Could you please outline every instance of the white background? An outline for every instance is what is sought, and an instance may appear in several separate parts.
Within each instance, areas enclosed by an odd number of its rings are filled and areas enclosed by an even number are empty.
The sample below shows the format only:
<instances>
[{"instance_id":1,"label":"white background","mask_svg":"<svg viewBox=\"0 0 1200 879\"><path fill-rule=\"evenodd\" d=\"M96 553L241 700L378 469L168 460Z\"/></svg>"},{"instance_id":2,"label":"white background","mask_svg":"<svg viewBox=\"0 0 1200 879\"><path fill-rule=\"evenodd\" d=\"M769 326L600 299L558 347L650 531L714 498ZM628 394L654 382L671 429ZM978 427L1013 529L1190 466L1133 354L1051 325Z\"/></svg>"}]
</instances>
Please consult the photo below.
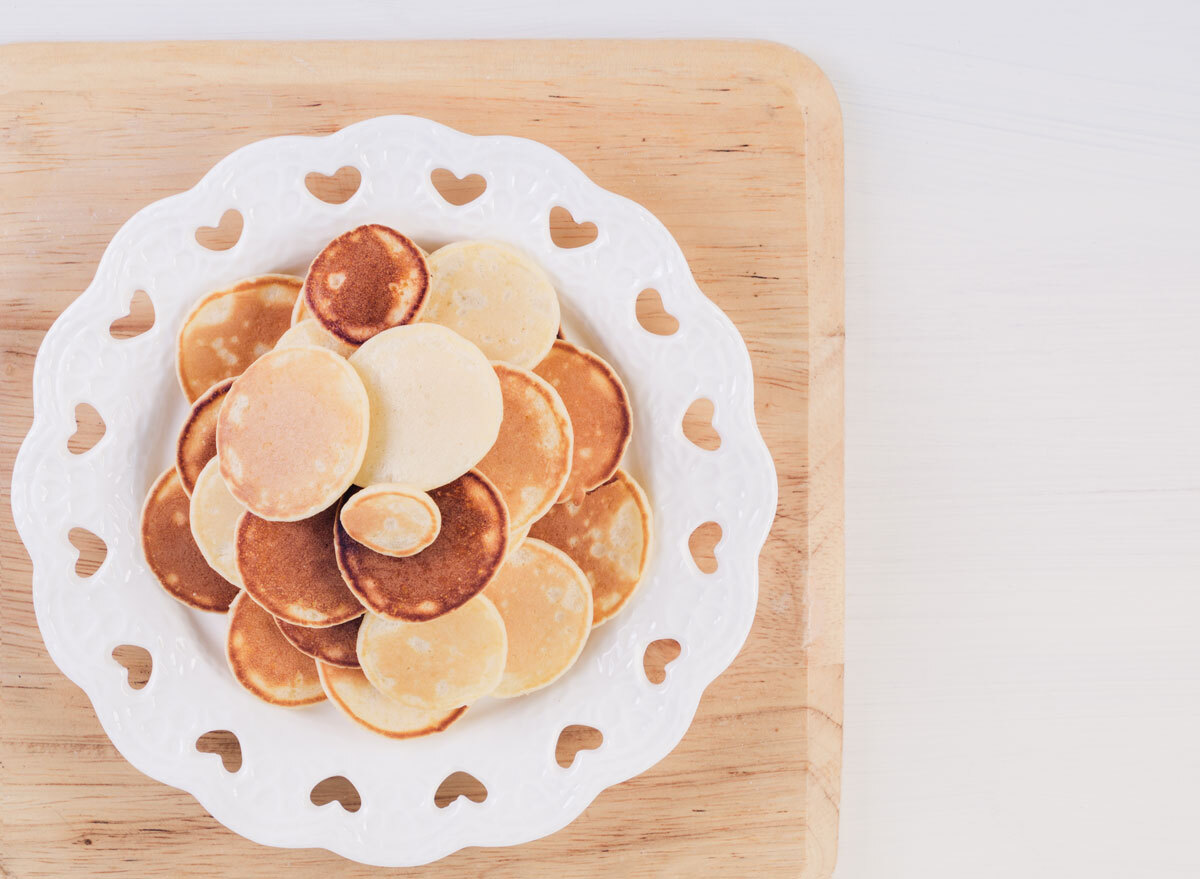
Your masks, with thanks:
<instances>
[{"instance_id":1,"label":"white background","mask_svg":"<svg viewBox=\"0 0 1200 879\"><path fill-rule=\"evenodd\" d=\"M185 38L750 37L783 41L814 57L837 86L845 116L847 231L847 588L845 761L839 879L1022 877L1195 877L1200 875L1200 5L1186 0L811 3L753 0L722 3L609 0L577 7L568 0L412 3L302 0L276 5L240 0L1 0L0 40Z\"/></svg>"}]
</instances>

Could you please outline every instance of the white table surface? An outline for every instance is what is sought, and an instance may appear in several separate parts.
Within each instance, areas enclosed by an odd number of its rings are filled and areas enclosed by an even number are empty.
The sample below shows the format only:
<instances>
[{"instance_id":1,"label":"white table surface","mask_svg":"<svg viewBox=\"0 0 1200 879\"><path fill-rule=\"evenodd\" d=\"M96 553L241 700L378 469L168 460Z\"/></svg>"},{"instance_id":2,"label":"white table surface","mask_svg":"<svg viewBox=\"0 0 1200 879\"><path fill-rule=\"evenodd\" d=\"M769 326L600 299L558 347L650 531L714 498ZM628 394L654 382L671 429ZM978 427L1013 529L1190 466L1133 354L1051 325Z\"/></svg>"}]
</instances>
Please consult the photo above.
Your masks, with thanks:
<instances>
[{"instance_id":1,"label":"white table surface","mask_svg":"<svg viewBox=\"0 0 1200 879\"><path fill-rule=\"evenodd\" d=\"M750 37L783 41L814 57L837 86L845 116L847 231L847 599L845 749L839 879L1196 877L1200 872L1200 415L1200 4L1189 2L866 2L818 4L745 0L724 4L614 0L577 7L568 0L410 3L299 0L275 5L243 0L6 0L0 7L0 41L183 38Z\"/></svg>"}]
</instances>

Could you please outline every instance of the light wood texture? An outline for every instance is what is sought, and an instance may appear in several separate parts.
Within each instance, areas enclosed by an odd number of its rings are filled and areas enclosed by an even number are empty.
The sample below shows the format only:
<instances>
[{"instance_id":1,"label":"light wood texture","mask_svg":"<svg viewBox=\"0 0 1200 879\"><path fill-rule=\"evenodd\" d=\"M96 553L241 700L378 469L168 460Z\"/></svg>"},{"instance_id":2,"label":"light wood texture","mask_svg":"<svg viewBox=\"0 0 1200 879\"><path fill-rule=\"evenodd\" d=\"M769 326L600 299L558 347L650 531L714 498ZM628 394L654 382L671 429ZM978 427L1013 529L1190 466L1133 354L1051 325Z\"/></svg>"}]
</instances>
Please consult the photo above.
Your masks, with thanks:
<instances>
[{"instance_id":1,"label":"light wood texture","mask_svg":"<svg viewBox=\"0 0 1200 879\"><path fill-rule=\"evenodd\" d=\"M677 237L701 286L737 323L755 360L757 416L779 468L780 512L762 557L760 602L754 630L734 665L708 689L689 734L670 756L644 775L603 793L575 823L551 837L517 848L460 852L411 876L829 876L836 856L842 716L842 152L840 111L829 83L805 57L770 43L492 42L399 44L190 44L11 46L0 49L0 212L0 315L3 564L0 739L0 875L16 877L195 875L365 876L380 873L318 850L286 851L260 848L223 829L189 796L141 776L118 755L103 734L85 696L58 673L42 649L29 597L29 561L12 527L9 484L13 456L31 418L30 377L38 343L55 316L87 285L106 243L125 218L148 202L188 187L228 151L259 138L284 133L323 133L381 113L417 113L472 133L510 133L536 138L565 154L601 185L637 200L656 214ZM84 565L95 551L84 538Z\"/></svg>"}]
</instances>

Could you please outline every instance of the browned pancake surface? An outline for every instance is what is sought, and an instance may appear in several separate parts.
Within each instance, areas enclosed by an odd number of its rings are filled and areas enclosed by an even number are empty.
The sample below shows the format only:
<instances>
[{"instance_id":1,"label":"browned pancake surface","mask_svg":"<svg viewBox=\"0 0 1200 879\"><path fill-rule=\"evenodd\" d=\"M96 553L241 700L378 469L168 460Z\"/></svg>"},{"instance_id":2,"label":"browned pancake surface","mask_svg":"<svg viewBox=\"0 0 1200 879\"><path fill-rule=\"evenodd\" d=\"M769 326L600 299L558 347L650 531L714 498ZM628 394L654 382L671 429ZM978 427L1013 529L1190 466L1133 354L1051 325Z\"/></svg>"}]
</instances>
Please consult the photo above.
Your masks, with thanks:
<instances>
[{"instance_id":1,"label":"browned pancake surface","mask_svg":"<svg viewBox=\"0 0 1200 879\"><path fill-rule=\"evenodd\" d=\"M632 428L632 416L627 393L621 381L609 364L593 353L565 341L557 340L546 358L532 370L547 381L558 392L570 416L574 442L571 472L559 498L561 502L602 485L616 472L629 442Z\"/></svg>"},{"instance_id":2,"label":"browned pancake surface","mask_svg":"<svg viewBox=\"0 0 1200 879\"><path fill-rule=\"evenodd\" d=\"M483 590L504 560L508 536L508 514L498 490L481 474L473 470L452 482L429 492L441 512L442 527L435 541L416 555L400 558L377 553L351 538L339 522L337 528L337 558L346 581L367 609L387 618L414 621L430 620L455 609Z\"/></svg>"},{"instance_id":3,"label":"browned pancake surface","mask_svg":"<svg viewBox=\"0 0 1200 879\"><path fill-rule=\"evenodd\" d=\"M321 701L325 698L315 661L298 650L284 637L272 617L244 593L233 605L227 637L226 652L229 665L235 677L247 690L267 702L281 706L296 707Z\"/></svg>"},{"instance_id":4,"label":"browned pancake surface","mask_svg":"<svg viewBox=\"0 0 1200 879\"><path fill-rule=\"evenodd\" d=\"M304 283L304 297L308 311L332 334L351 344L361 344L385 329L415 321L425 304L429 283L429 270L424 256L418 247L404 235L383 225L373 224L359 227L341 235L324 248L311 265Z\"/></svg>"},{"instance_id":5,"label":"browned pancake surface","mask_svg":"<svg viewBox=\"0 0 1200 879\"><path fill-rule=\"evenodd\" d=\"M217 422L220 407L233 381L230 377L212 386L195 401L181 429L176 445L176 465L185 491L191 495L196 480L206 464L217 454L216 442Z\"/></svg>"},{"instance_id":6,"label":"browned pancake surface","mask_svg":"<svg viewBox=\"0 0 1200 879\"><path fill-rule=\"evenodd\" d=\"M357 656L357 635L363 619L360 616L345 623L325 628L312 628L297 626L276 618L276 622L284 636L301 652L324 663L342 668L358 668L359 664Z\"/></svg>"},{"instance_id":7,"label":"browned pancake surface","mask_svg":"<svg viewBox=\"0 0 1200 879\"><path fill-rule=\"evenodd\" d=\"M255 600L277 618L300 626L323 627L344 623L362 614L363 607L348 588L340 573L334 550L334 527L336 508L332 507L314 516L294 522L272 522L247 512L239 522L237 534L237 564L245 587Z\"/></svg>"},{"instance_id":8,"label":"browned pancake surface","mask_svg":"<svg viewBox=\"0 0 1200 879\"><path fill-rule=\"evenodd\" d=\"M200 610L225 612L239 592L238 587L230 583L209 566L192 536L189 514L190 499L184 490L178 472L172 467L161 475L149 492L141 516L141 532L143 551L149 567L165 590L183 603Z\"/></svg>"}]
</instances>

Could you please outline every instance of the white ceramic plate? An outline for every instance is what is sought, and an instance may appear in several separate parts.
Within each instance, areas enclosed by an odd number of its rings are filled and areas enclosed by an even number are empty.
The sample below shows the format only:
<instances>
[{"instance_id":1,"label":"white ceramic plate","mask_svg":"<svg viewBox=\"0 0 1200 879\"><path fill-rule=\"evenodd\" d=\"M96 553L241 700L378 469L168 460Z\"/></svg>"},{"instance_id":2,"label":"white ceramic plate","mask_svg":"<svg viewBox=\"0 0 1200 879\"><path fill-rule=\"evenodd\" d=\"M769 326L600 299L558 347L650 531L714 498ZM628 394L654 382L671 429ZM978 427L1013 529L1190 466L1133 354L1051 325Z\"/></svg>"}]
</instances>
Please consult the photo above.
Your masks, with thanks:
<instances>
[{"instance_id":1,"label":"white ceramic plate","mask_svg":"<svg viewBox=\"0 0 1200 879\"><path fill-rule=\"evenodd\" d=\"M323 847L363 863L394 866L423 864L466 846L513 845L549 834L576 818L601 790L646 770L673 749L688 728L705 687L733 660L749 632L757 600L757 559L777 506L775 469L755 424L751 359L734 325L698 290L679 247L661 223L641 206L600 188L564 157L539 143L513 137L472 137L420 118L397 116L367 120L326 137L279 137L247 145L220 162L191 190L155 203L133 215L112 240L88 289L56 320L40 348L33 376L35 419L15 463L12 496L16 524L33 561L33 599L46 648L61 670L87 693L110 739L143 773L189 792L219 821L244 837L275 846ZM139 545L138 514L151 481L171 463L173 440L185 410L173 369L176 332L186 311L202 293L245 276L276 270L299 270L333 236L365 221L393 225L429 248L454 240L485 237L507 241L533 255L553 277L562 299L566 333L599 351L623 376L631 394L635 427L626 466L643 484L653 507L656 535L645 584L620 615L594 632L578 665L553 686L527 697L479 703L445 733L411 741L386 740L353 724L328 704L288 711L259 702L235 683L223 659L225 616L189 610L165 594L146 567ZM341 206L319 201L304 186L307 172L331 174L348 164L361 170L362 186ZM551 240L547 217L556 204L599 227L596 241L576 249L560 249ZM484 176L488 188L477 200L457 208L441 198L429 177L436 168ZM157 317L152 330L117 342L107 330L139 288L148 291ZM713 400L720 449L703 451L684 437L680 420L693 400ZM644 288L655 288L680 325L672 336L651 335L635 319L635 299ZM600 729L604 743L563 770L553 756L560 731L575 723ZM87 527L107 543L107 558L92 578L77 578L68 531ZM242 212L245 227L235 247L216 253L196 244L196 227L216 225L227 208ZM96 408L108 428L99 443L80 456L67 452L77 403ZM434 807L434 792L448 775L463 769L483 782L489 794L479 805L462 797L445 809ZM348 777L362 796L356 813L309 801L313 785L334 774ZM241 742L242 767L228 774L217 756L196 751L197 737L219 728L232 730ZM722 527L715 574L700 573L689 554L688 537L710 519ZM111 652L120 644L140 645L153 655L153 673L144 689L133 690ZM649 642L673 638L683 647L660 686L648 681L641 660Z\"/></svg>"}]
</instances>

